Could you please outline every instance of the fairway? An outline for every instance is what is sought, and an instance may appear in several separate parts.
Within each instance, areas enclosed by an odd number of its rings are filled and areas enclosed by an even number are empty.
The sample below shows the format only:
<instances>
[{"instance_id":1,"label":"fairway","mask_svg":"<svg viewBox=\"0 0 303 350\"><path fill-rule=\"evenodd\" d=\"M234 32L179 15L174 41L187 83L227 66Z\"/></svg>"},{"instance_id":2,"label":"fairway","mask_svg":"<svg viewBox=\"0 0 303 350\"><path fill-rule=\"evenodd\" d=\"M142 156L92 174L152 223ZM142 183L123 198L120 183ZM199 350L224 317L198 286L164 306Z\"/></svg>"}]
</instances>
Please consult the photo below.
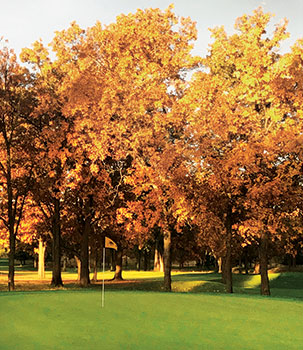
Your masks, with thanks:
<instances>
[{"instance_id":1,"label":"fairway","mask_svg":"<svg viewBox=\"0 0 303 350\"><path fill-rule=\"evenodd\" d=\"M303 305L302 301L271 299L250 296L194 294L117 291L106 292L105 309L100 308L100 291L55 291L51 292L33 292L1 293L0 300L1 315L0 350L36 350L102 349L106 350L127 349L133 350L162 349L179 350L184 349L253 349L301 349L303 341L302 324Z\"/></svg>"}]
</instances>

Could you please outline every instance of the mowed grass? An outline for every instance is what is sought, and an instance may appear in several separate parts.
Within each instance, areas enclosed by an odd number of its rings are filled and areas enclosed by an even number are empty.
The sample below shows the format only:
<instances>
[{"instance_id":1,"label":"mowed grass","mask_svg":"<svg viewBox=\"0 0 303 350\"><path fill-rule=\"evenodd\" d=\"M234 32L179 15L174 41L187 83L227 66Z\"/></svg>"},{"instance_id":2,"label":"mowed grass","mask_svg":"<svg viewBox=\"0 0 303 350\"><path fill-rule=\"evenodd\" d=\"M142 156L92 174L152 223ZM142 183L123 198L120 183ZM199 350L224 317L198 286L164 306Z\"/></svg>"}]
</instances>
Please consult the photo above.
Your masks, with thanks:
<instances>
[{"instance_id":1,"label":"mowed grass","mask_svg":"<svg viewBox=\"0 0 303 350\"><path fill-rule=\"evenodd\" d=\"M0 350L75 350L79 349L128 350L169 349L173 350L216 349L250 349L254 350L263 349L301 349L303 342L302 322L303 318L303 305L302 301L265 298L252 296L198 294L147 292L115 291L106 291L105 307L101 308L101 291L94 290L84 291L17 292L11 293L4 292L0 294L1 325L0 330Z\"/></svg>"},{"instance_id":2,"label":"mowed grass","mask_svg":"<svg viewBox=\"0 0 303 350\"><path fill-rule=\"evenodd\" d=\"M64 287L60 290L50 290L51 271L47 271L45 280L39 282L36 271L27 266L16 268L17 292L7 292L7 269L3 259L0 263L0 321L0 350L43 350L100 349L107 350L190 349L217 349L253 349L301 349L303 342L302 322L303 318L303 272L274 273L269 275L273 298L259 297L260 275L233 274L235 295L225 294L220 274L210 273L173 271L172 278L173 293L163 293L163 273L152 272L124 271L123 275L126 280L122 283L106 282L105 308L101 308L101 285L102 273L98 273L99 283L91 285L88 289L81 289L76 283L77 274L72 270L63 273ZM113 273L107 270L105 279L113 278Z\"/></svg>"}]
</instances>

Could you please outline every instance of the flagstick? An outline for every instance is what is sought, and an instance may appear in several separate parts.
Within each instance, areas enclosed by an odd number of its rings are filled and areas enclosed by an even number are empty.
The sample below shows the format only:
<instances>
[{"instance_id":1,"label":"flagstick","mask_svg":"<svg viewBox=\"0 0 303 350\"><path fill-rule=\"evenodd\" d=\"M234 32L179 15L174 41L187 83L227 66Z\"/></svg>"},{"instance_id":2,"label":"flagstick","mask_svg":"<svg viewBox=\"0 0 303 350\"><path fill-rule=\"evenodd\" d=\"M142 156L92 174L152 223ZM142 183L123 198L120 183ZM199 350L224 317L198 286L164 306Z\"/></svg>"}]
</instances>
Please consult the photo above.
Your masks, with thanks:
<instances>
[{"instance_id":1,"label":"flagstick","mask_svg":"<svg viewBox=\"0 0 303 350\"><path fill-rule=\"evenodd\" d=\"M104 286L105 276L105 247L103 247L103 278L102 289L102 293L101 298L102 298L101 303L102 309L104 306L104 298L105 290Z\"/></svg>"}]
</instances>

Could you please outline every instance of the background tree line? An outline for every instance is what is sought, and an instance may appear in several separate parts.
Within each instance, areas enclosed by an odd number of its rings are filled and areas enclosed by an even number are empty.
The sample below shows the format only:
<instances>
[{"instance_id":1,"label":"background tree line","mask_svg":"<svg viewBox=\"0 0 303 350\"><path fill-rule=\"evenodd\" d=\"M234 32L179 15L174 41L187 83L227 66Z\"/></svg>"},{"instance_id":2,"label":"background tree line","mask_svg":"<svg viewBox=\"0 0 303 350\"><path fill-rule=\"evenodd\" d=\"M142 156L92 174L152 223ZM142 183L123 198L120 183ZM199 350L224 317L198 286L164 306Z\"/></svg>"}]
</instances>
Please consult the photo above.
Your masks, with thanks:
<instances>
[{"instance_id":1,"label":"background tree line","mask_svg":"<svg viewBox=\"0 0 303 350\"><path fill-rule=\"evenodd\" d=\"M135 14L118 16L116 22L104 27L99 23L84 30L74 23L67 29L57 33L48 47L39 41L21 52L21 65L14 53L3 44L0 53L0 228L2 244L8 246L9 256L8 288L14 290L14 263L16 242L39 242L39 253L42 263L46 240L52 244L52 285L62 286L61 269L62 252L76 257L79 267L79 283L83 286L90 284L89 259L94 260L95 271L106 235L118 243L115 278L122 278L122 251L132 250L139 254L155 251L155 265L160 267L163 254L165 290L171 290L171 260L176 258L181 263L208 255L217 261L228 292L232 292L232 268L239 259L246 263L253 257L260 264L261 294L270 295L267 268L271 256L296 256L302 247L303 55L303 40L299 40L285 55L279 52L280 42L287 38L286 21L277 25L272 33L266 33L271 16L258 9L251 15L244 15L235 22L235 34L228 36L223 27L211 30L213 40L206 58L191 55L191 50L198 34L192 19L175 16L171 7L164 11L157 9L138 10Z\"/></svg>"}]
</instances>

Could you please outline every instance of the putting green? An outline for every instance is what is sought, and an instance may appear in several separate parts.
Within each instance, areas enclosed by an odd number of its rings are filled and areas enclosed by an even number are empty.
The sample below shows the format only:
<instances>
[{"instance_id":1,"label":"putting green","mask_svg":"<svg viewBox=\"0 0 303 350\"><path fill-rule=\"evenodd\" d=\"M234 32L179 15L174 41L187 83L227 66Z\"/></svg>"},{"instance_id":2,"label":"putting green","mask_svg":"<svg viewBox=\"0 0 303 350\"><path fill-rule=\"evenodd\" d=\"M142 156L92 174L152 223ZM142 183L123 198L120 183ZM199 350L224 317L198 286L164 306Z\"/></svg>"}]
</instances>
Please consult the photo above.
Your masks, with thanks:
<instances>
[{"instance_id":1,"label":"putting green","mask_svg":"<svg viewBox=\"0 0 303 350\"><path fill-rule=\"evenodd\" d=\"M274 299L250 296L167 293L119 291L110 291L106 292L105 309L101 309L101 298L100 291L85 291L23 292L1 293L0 298L1 321L0 336L0 350L91 350L95 349L110 350L150 350L177 350L182 349L191 350L250 349L254 350L263 349L301 349L303 342L302 322L303 308L303 301Z\"/></svg>"}]
</instances>

